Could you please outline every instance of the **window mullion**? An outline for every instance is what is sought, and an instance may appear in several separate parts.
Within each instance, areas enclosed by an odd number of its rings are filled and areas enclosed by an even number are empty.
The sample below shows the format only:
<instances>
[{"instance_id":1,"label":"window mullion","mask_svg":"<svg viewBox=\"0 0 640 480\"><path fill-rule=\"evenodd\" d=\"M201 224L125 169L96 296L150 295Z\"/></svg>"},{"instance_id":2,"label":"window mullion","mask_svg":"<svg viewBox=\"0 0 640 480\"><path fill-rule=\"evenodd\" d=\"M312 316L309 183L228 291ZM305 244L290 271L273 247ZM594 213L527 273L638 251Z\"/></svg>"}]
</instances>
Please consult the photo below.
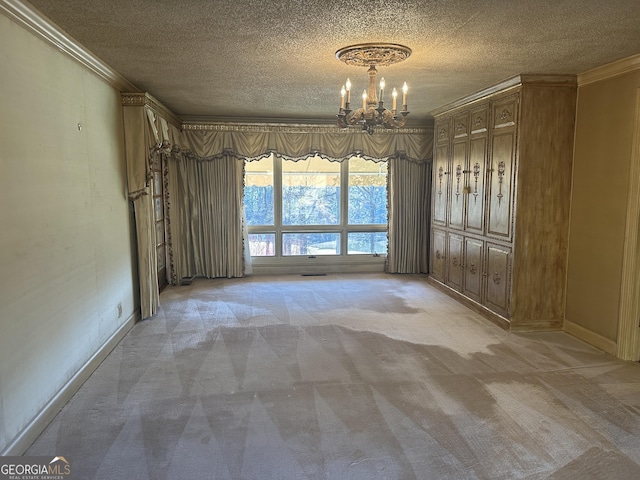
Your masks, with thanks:
<instances>
[{"instance_id":1,"label":"window mullion","mask_svg":"<svg viewBox=\"0 0 640 480\"><path fill-rule=\"evenodd\" d=\"M274 224L276 240L276 257L281 257L283 244L282 237L282 206L283 202L282 197L282 161L281 157L274 155L273 161L274 203Z\"/></svg>"},{"instance_id":2,"label":"window mullion","mask_svg":"<svg viewBox=\"0 0 640 480\"><path fill-rule=\"evenodd\" d=\"M347 239L348 235L348 211L349 207L348 203L349 191L349 159L344 159L341 163L340 196L340 201L341 209L340 213L341 241L341 246L340 251L342 256L347 256L347 247L348 243Z\"/></svg>"}]
</instances>

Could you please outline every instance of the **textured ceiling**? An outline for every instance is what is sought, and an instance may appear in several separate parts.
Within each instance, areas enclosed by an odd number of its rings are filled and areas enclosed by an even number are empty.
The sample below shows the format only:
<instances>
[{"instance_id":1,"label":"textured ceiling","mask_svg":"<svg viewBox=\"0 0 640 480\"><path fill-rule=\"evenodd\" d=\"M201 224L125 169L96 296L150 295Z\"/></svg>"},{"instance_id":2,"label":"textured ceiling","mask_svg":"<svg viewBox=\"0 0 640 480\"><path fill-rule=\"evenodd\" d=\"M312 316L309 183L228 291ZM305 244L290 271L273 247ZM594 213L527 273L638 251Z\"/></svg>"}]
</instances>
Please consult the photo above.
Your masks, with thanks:
<instances>
[{"instance_id":1,"label":"textured ceiling","mask_svg":"<svg viewBox=\"0 0 640 480\"><path fill-rule=\"evenodd\" d=\"M378 42L401 43L414 50L406 61L378 69L389 89L408 81L411 126L428 123L431 110L521 73L558 73L575 74L640 52L640 0L416 0L396 1L372 0L300 0L276 1L254 0L31 0L32 5L141 90L148 92L183 119L263 121L313 121L333 124L339 105L339 89L349 76L357 92L367 87L366 69L346 65L336 59L335 51L353 43Z\"/></svg>"}]
</instances>

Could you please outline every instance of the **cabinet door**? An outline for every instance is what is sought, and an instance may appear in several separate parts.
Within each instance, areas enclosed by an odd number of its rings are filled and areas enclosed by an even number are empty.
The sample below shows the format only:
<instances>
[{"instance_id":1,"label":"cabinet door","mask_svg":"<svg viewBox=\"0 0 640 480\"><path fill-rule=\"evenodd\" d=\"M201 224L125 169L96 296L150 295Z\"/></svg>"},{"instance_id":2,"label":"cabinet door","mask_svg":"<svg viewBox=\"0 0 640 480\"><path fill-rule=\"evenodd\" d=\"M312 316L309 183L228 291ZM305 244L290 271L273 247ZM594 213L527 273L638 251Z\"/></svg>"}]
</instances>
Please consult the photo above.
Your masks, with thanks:
<instances>
[{"instance_id":1,"label":"cabinet door","mask_svg":"<svg viewBox=\"0 0 640 480\"><path fill-rule=\"evenodd\" d=\"M480 303L482 298L482 289L483 255L484 241L466 237L464 240L464 262L463 266L464 274L464 286L463 293L470 298Z\"/></svg>"},{"instance_id":2,"label":"cabinet door","mask_svg":"<svg viewBox=\"0 0 640 480\"><path fill-rule=\"evenodd\" d=\"M435 140L437 145L442 144L448 144L450 137L449 133L450 117L444 117L436 119L435 124Z\"/></svg>"},{"instance_id":3,"label":"cabinet door","mask_svg":"<svg viewBox=\"0 0 640 480\"><path fill-rule=\"evenodd\" d=\"M462 256L463 252L463 237L458 235L449 234L448 239L447 266L448 270L447 281L447 285L459 291L462 291L462 266L463 260Z\"/></svg>"},{"instance_id":4,"label":"cabinet door","mask_svg":"<svg viewBox=\"0 0 640 480\"><path fill-rule=\"evenodd\" d=\"M489 108L488 104L483 104L476 107L471 110L471 123L470 127L472 135L482 134L486 134L488 132L489 122L488 123L489 115L488 117Z\"/></svg>"},{"instance_id":5,"label":"cabinet door","mask_svg":"<svg viewBox=\"0 0 640 480\"><path fill-rule=\"evenodd\" d=\"M515 129L498 130L493 132L489 176L488 220L487 233L510 241L512 232L512 214L514 189L513 176L515 153Z\"/></svg>"},{"instance_id":6,"label":"cabinet door","mask_svg":"<svg viewBox=\"0 0 640 480\"><path fill-rule=\"evenodd\" d=\"M514 182L515 157L516 153L516 132L518 116L518 94L494 100L492 104L491 153L489 160L488 195L487 234L509 241L512 237L512 219L513 199L515 187Z\"/></svg>"},{"instance_id":7,"label":"cabinet door","mask_svg":"<svg viewBox=\"0 0 640 480\"><path fill-rule=\"evenodd\" d=\"M518 111L517 111L519 95L517 94L497 99L493 103L493 112L492 123L494 129L513 127L517 124L518 116Z\"/></svg>"},{"instance_id":8,"label":"cabinet door","mask_svg":"<svg viewBox=\"0 0 640 480\"><path fill-rule=\"evenodd\" d=\"M454 116L453 121L453 138L456 139L468 137L469 133L469 111L465 111L467 112L460 113Z\"/></svg>"},{"instance_id":9,"label":"cabinet door","mask_svg":"<svg viewBox=\"0 0 640 480\"><path fill-rule=\"evenodd\" d=\"M444 283L445 277L445 256L446 234L444 231L437 229L432 229L431 254L430 259L431 266L430 271L430 276L439 281Z\"/></svg>"},{"instance_id":10,"label":"cabinet door","mask_svg":"<svg viewBox=\"0 0 640 480\"><path fill-rule=\"evenodd\" d=\"M435 152L433 178L433 211L432 220L434 224L445 226L446 224L448 189L448 155L449 149L448 144L436 146Z\"/></svg>"},{"instance_id":11,"label":"cabinet door","mask_svg":"<svg viewBox=\"0 0 640 480\"><path fill-rule=\"evenodd\" d=\"M464 174L466 162L468 141L464 139L461 141L454 141L452 151L452 161L451 182L449 224L451 228L463 229L465 196L464 191L465 181Z\"/></svg>"},{"instance_id":12,"label":"cabinet door","mask_svg":"<svg viewBox=\"0 0 640 480\"><path fill-rule=\"evenodd\" d=\"M487 258L485 275L487 279L486 299L485 303L487 307L499 314L508 317L509 312L510 294L510 277L511 249L499 245L488 243L486 252Z\"/></svg>"},{"instance_id":13,"label":"cabinet door","mask_svg":"<svg viewBox=\"0 0 640 480\"><path fill-rule=\"evenodd\" d=\"M486 170L487 138L486 134L473 137L470 140L468 177L467 198L467 213L465 229L477 233L482 234L484 229L485 182Z\"/></svg>"}]
</instances>

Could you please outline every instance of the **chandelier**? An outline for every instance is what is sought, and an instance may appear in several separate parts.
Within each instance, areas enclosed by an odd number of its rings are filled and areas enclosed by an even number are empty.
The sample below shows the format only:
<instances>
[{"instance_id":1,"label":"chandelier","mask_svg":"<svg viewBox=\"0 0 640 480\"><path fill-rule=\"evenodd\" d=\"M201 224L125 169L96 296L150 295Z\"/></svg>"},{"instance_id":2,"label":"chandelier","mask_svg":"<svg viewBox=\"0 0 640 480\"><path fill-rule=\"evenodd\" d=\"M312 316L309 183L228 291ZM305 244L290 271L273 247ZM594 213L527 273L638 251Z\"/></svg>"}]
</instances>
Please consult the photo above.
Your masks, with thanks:
<instances>
[{"instance_id":1,"label":"chandelier","mask_svg":"<svg viewBox=\"0 0 640 480\"><path fill-rule=\"evenodd\" d=\"M342 88L340 107L337 117L337 123L340 128L360 125L369 135L373 134L375 127L379 126L389 129L401 128L406 124L408 112L407 107L407 85L405 81L402 90L402 110L397 112L397 91L394 87L392 94L392 106L391 110L386 109L383 102L385 86L384 78L381 78L379 86L379 100L377 96L376 74L377 74L376 66L387 66L404 60L410 56L412 50L404 45L385 43L367 43L344 47L336 52L336 57L348 65L368 67L369 81L368 88L362 94L362 107L355 110L351 110L351 83L349 79Z\"/></svg>"}]
</instances>

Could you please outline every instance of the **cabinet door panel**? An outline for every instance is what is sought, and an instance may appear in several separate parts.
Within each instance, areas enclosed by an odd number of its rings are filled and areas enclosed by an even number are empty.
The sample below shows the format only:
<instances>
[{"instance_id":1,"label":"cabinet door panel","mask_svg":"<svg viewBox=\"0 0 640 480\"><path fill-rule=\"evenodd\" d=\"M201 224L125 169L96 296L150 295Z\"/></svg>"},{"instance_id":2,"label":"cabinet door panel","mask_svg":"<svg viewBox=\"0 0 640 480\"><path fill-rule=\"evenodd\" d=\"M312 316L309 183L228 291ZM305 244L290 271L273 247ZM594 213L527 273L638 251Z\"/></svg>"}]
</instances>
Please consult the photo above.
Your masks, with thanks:
<instances>
[{"instance_id":1,"label":"cabinet door panel","mask_svg":"<svg viewBox=\"0 0 640 480\"><path fill-rule=\"evenodd\" d=\"M459 291L462 291L462 268L463 240L462 236L450 234L448 240L447 266L448 270L447 281L447 285Z\"/></svg>"},{"instance_id":2,"label":"cabinet door panel","mask_svg":"<svg viewBox=\"0 0 640 480\"><path fill-rule=\"evenodd\" d=\"M450 118L441 118L436 120L435 125L435 130L436 144L444 144L448 143L449 139L449 130Z\"/></svg>"},{"instance_id":3,"label":"cabinet door panel","mask_svg":"<svg viewBox=\"0 0 640 480\"><path fill-rule=\"evenodd\" d=\"M515 148L515 129L495 131L492 140L492 150L489 177L488 222L487 233L510 240L512 228L513 188L513 172Z\"/></svg>"},{"instance_id":4,"label":"cabinet door panel","mask_svg":"<svg viewBox=\"0 0 640 480\"><path fill-rule=\"evenodd\" d=\"M467 137L469 134L469 111L461 114L456 115L453 120L453 138L458 138Z\"/></svg>"},{"instance_id":5,"label":"cabinet door panel","mask_svg":"<svg viewBox=\"0 0 640 480\"><path fill-rule=\"evenodd\" d=\"M515 126L517 124L518 114L517 110L518 100L518 95L513 95L496 101L493 106L493 125L496 129Z\"/></svg>"},{"instance_id":6,"label":"cabinet door panel","mask_svg":"<svg viewBox=\"0 0 640 480\"><path fill-rule=\"evenodd\" d=\"M468 178L467 213L466 225L465 229L479 233L483 233L484 227L485 184L486 166L487 136L480 136L471 139L470 144Z\"/></svg>"},{"instance_id":7,"label":"cabinet door panel","mask_svg":"<svg viewBox=\"0 0 640 480\"><path fill-rule=\"evenodd\" d=\"M433 223L442 226L446 225L447 204L448 192L448 179L450 175L448 173L448 155L449 149L447 144L436 147L435 151L433 181Z\"/></svg>"},{"instance_id":8,"label":"cabinet door panel","mask_svg":"<svg viewBox=\"0 0 640 480\"><path fill-rule=\"evenodd\" d=\"M452 228L463 229L465 196L464 193L465 180L464 175L466 162L467 150L467 141L454 143L453 148L451 178L450 209L449 224Z\"/></svg>"},{"instance_id":9,"label":"cabinet door panel","mask_svg":"<svg viewBox=\"0 0 640 480\"><path fill-rule=\"evenodd\" d=\"M497 313L507 317L509 312L510 292L510 275L511 251L508 247L492 244L487 244L487 249L486 253L487 257L486 275L487 279L486 306Z\"/></svg>"},{"instance_id":10,"label":"cabinet door panel","mask_svg":"<svg viewBox=\"0 0 640 480\"><path fill-rule=\"evenodd\" d=\"M463 266L464 272L464 288L463 293L478 302L481 302L482 292L482 277L483 267L482 263L484 243L480 240L469 238L465 238L464 243L464 262Z\"/></svg>"},{"instance_id":11,"label":"cabinet door panel","mask_svg":"<svg viewBox=\"0 0 640 480\"><path fill-rule=\"evenodd\" d=\"M444 283L445 275L445 256L446 234L443 230L433 229L432 232L431 253L430 260L431 265L430 276L439 281Z\"/></svg>"},{"instance_id":12,"label":"cabinet door panel","mask_svg":"<svg viewBox=\"0 0 640 480\"><path fill-rule=\"evenodd\" d=\"M483 133L488 131L488 115L489 109L488 105L484 104L476 108L471 111L471 135L476 134Z\"/></svg>"}]
</instances>

